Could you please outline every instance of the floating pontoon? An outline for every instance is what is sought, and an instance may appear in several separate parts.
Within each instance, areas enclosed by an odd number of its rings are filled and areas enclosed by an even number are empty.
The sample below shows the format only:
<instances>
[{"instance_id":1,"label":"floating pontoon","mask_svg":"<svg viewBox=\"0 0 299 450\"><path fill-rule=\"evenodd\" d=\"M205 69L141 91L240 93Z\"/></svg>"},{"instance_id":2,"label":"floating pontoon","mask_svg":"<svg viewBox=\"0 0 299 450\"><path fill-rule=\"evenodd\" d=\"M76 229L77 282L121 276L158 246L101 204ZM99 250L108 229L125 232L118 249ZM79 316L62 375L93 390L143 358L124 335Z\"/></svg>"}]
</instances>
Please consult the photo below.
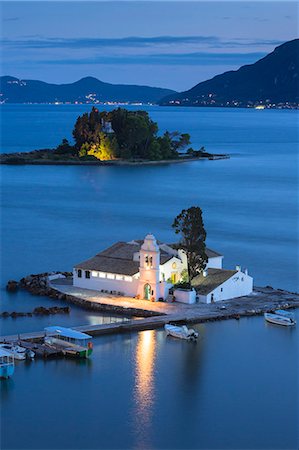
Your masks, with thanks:
<instances>
[{"instance_id":1,"label":"floating pontoon","mask_svg":"<svg viewBox=\"0 0 299 450\"><path fill-rule=\"evenodd\" d=\"M61 350L63 354L67 356L81 358L86 358L90 356L92 352L92 343L89 341L93 338L89 335L72 329L59 326L51 326L45 328L45 336L44 341L55 348Z\"/></svg>"}]
</instances>

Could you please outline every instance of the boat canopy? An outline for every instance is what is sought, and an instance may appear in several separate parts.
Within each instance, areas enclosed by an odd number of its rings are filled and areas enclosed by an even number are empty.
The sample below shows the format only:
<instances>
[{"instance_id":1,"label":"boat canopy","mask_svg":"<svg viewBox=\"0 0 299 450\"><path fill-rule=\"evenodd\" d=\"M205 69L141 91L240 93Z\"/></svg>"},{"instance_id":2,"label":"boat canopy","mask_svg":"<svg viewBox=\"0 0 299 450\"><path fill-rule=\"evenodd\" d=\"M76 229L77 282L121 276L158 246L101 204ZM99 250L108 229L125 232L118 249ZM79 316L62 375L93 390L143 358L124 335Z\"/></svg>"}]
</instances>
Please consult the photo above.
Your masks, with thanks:
<instances>
[{"instance_id":1,"label":"boat canopy","mask_svg":"<svg viewBox=\"0 0 299 450\"><path fill-rule=\"evenodd\" d=\"M291 318L295 316L294 315L292 312L283 310L276 310L275 313L280 315L283 316Z\"/></svg>"},{"instance_id":2,"label":"boat canopy","mask_svg":"<svg viewBox=\"0 0 299 450\"><path fill-rule=\"evenodd\" d=\"M92 337L89 335L72 329L59 326L50 326L45 328L46 333L48 333L54 335L60 335L69 338L79 340L91 339Z\"/></svg>"},{"instance_id":3,"label":"boat canopy","mask_svg":"<svg viewBox=\"0 0 299 450\"><path fill-rule=\"evenodd\" d=\"M0 347L0 358L3 357L11 357L13 356L11 352L9 352L4 349Z\"/></svg>"}]
</instances>

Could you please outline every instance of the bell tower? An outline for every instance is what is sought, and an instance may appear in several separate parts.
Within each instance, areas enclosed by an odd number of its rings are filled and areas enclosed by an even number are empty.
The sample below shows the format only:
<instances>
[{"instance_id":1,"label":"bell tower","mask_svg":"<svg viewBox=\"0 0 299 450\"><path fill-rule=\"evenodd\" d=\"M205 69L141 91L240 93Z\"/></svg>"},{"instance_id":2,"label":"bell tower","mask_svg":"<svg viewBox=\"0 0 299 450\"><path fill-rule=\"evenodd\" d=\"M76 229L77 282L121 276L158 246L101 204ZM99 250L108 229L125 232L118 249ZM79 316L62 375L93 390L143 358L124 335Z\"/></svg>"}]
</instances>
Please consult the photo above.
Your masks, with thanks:
<instances>
[{"instance_id":1,"label":"bell tower","mask_svg":"<svg viewBox=\"0 0 299 450\"><path fill-rule=\"evenodd\" d=\"M138 290L138 294L141 299L152 300L153 298L156 302L160 295L159 278L160 254L160 250L155 238L152 234L148 234L145 238L140 250L140 265L139 270L140 274Z\"/></svg>"}]
</instances>

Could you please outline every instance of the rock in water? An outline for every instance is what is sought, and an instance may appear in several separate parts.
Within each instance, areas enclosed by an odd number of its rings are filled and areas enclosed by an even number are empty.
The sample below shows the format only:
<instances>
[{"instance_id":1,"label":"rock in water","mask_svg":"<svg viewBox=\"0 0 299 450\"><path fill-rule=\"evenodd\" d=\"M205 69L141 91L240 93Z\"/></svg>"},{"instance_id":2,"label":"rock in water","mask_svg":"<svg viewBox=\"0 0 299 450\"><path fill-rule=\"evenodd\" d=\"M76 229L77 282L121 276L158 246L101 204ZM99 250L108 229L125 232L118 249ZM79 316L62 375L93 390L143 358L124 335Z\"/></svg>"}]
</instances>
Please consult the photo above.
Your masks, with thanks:
<instances>
[{"instance_id":1,"label":"rock in water","mask_svg":"<svg viewBox=\"0 0 299 450\"><path fill-rule=\"evenodd\" d=\"M17 281L13 280L9 280L6 287L7 291L12 292L16 292L18 289L19 285Z\"/></svg>"}]
</instances>

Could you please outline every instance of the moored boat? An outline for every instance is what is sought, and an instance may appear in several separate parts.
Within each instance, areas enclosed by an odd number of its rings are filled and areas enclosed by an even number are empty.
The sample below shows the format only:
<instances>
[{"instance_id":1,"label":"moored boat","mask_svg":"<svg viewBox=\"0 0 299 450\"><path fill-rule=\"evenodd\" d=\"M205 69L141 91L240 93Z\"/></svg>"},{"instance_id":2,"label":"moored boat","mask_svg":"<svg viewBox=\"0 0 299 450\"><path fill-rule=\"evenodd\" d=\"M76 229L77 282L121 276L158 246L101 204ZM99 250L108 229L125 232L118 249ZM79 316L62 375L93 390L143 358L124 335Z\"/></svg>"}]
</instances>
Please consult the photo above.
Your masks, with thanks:
<instances>
[{"instance_id":1,"label":"moored boat","mask_svg":"<svg viewBox=\"0 0 299 450\"><path fill-rule=\"evenodd\" d=\"M0 349L0 378L2 378L6 379L12 376L14 372L14 357L12 354L1 348Z\"/></svg>"},{"instance_id":2,"label":"moored boat","mask_svg":"<svg viewBox=\"0 0 299 450\"><path fill-rule=\"evenodd\" d=\"M90 341L93 338L89 335L72 329L59 326L52 326L44 328L46 334L44 339L45 343L49 344L54 348L61 350L64 355L66 356L78 358L85 358L89 357L92 353L93 347Z\"/></svg>"},{"instance_id":3,"label":"moored boat","mask_svg":"<svg viewBox=\"0 0 299 450\"><path fill-rule=\"evenodd\" d=\"M26 348L26 350L25 354L27 359L31 359L31 360L35 358L35 352L33 350Z\"/></svg>"},{"instance_id":4,"label":"moored boat","mask_svg":"<svg viewBox=\"0 0 299 450\"><path fill-rule=\"evenodd\" d=\"M0 349L2 349L14 356L15 359L18 360L25 360L26 358L26 348L25 348L13 343L4 343L0 344Z\"/></svg>"},{"instance_id":5,"label":"moored boat","mask_svg":"<svg viewBox=\"0 0 299 450\"><path fill-rule=\"evenodd\" d=\"M286 315L274 313L265 313L264 316L265 320L270 323L278 325L287 326L292 326L296 325L296 321L291 317L286 316Z\"/></svg>"},{"instance_id":6,"label":"moored boat","mask_svg":"<svg viewBox=\"0 0 299 450\"><path fill-rule=\"evenodd\" d=\"M193 329L188 329L187 325L180 326L168 324L167 323L164 327L166 334L177 338L188 340L195 340L198 338L199 334Z\"/></svg>"},{"instance_id":7,"label":"moored boat","mask_svg":"<svg viewBox=\"0 0 299 450\"><path fill-rule=\"evenodd\" d=\"M295 322L296 322L294 313L290 311L282 310L277 310L276 309L275 314L281 315L279 316L287 317L291 319Z\"/></svg>"}]
</instances>

